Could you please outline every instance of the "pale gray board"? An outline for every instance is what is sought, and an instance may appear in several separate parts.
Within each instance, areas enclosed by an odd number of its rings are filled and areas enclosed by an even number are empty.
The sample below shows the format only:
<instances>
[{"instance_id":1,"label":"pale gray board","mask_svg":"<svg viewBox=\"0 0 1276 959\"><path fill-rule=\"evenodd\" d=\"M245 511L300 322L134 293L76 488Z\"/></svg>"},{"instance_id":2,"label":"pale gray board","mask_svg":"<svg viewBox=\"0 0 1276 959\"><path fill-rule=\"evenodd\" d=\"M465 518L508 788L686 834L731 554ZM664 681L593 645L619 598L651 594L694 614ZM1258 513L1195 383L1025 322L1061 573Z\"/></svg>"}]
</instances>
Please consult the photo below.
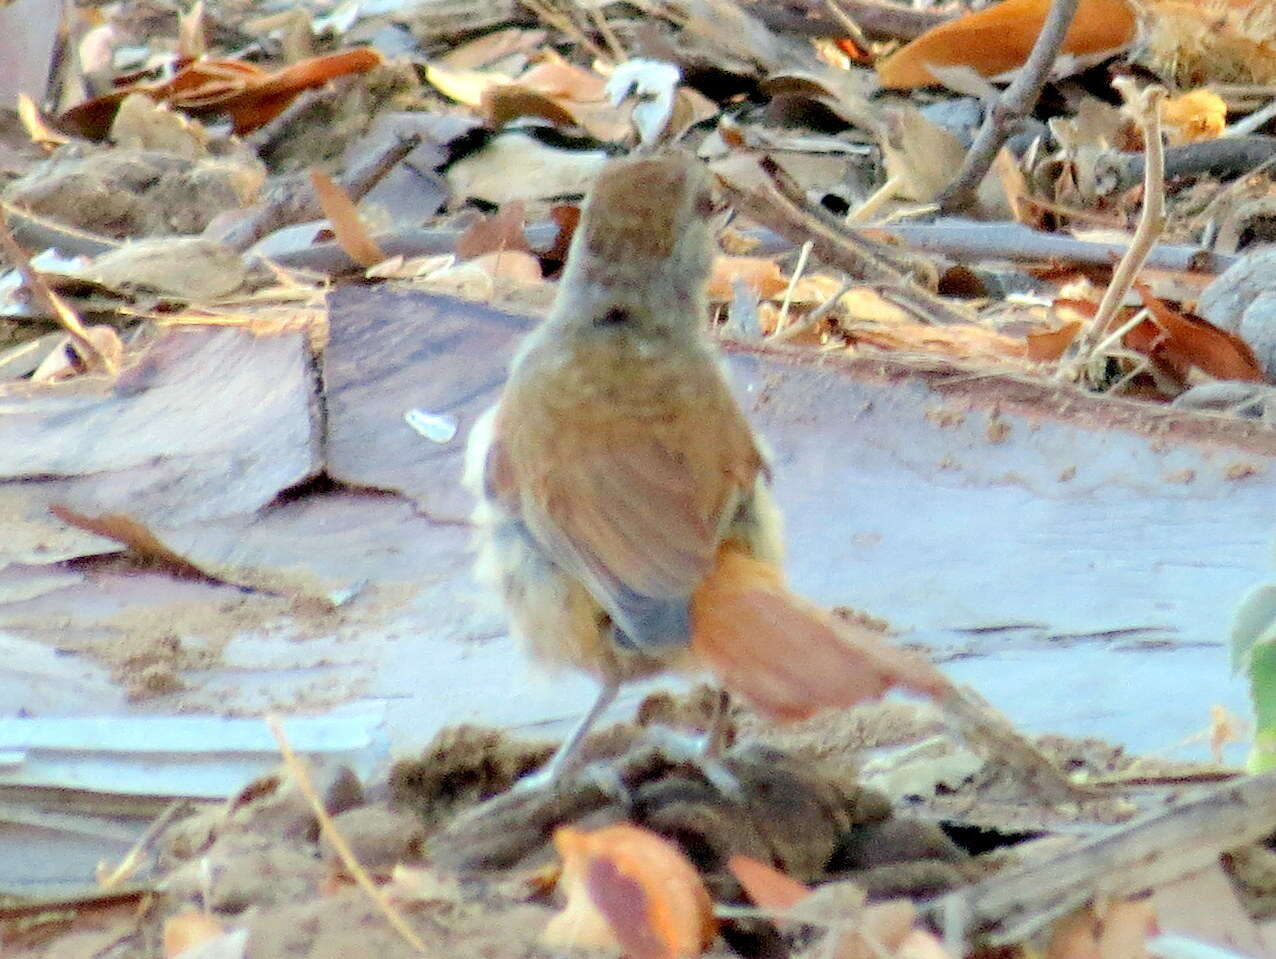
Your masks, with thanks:
<instances>
[{"instance_id":1,"label":"pale gray board","mask_svg":"<svg viewBox=\"0 0 1276 959\"><path fill-rule=\"evenodd\" d=\"M217 799L231 795L248 782L279 767L279 746L263 720L196 716L155 716L145 717L0 718L0 786L54 787L123 795L187 797ZM283 720L284 733L298 754L347 765L358 775L366 778L387 756L383 706L362 703L319 716L292 716Z\"/></svg>"},{"instance_id":2,"label":"pale gray board","mask_svg":"<svg viewBox=\"0 0 1276 959\"><path fill-rule=\"evenodd\" d=\"M143 359L110 383L88 376L56 386L18 382L0 388L0 483L66 480L63 501L88 513L125 511L136 517L159 516L172 523L250 512L271 500L280 490L313 476L318 468L318 422L315 375L305 334L296 332L260 337L241 329L179 327L160 331Z\"/></svg>"}]
</instances>

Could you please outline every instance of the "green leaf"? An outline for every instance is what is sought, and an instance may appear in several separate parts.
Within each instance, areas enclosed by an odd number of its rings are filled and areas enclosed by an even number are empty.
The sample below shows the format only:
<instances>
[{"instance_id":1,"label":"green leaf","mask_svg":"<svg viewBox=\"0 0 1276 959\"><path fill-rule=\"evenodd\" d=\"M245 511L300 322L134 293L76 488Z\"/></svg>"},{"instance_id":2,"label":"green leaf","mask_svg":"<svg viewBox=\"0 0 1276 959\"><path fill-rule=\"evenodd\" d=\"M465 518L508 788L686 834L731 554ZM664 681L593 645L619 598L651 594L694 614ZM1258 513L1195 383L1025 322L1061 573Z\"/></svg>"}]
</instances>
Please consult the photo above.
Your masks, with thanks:
<instances>
[{"instance_id":1,"label":"green leaf","mask_svg":"<svg viewBox=\"0 0 1276 959\"><path fill-rule=\"evenodd\" d=\"M1276 643L1276 583L1257 586L1247 594L1237 609L1231 633L1231 662L1234 670L1238 670L1245 666L1250 659L1254 646Z\"/></svg>"}]
</instances>

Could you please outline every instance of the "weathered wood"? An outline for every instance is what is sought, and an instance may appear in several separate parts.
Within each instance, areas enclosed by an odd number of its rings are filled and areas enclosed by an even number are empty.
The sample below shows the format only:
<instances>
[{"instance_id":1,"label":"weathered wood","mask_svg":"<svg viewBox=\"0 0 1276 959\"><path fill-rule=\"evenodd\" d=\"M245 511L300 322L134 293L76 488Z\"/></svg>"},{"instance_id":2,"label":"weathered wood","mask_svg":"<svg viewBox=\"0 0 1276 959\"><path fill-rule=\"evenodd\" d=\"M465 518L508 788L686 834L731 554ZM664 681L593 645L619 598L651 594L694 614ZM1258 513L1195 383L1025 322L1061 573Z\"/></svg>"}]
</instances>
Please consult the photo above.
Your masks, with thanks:
<instances>
[{"instance_id":1,"label":"weathered wood","mask_svg":"<svg viewBox=\"0 0 1276 959\"><path fill-rule=\"evenodd\" d=\"M1213 865L1222 853L1260 839L1276 829L1276 771L1227 783L1170 809L1143 817L1124 827L1085 842L1046 861L998 875L959 892L949 894L931 904L929 914L938 921L958 922L965 928L946 930L950 936L959 932L989 944L1020 942L1059 916L1095 898L1132 896Z\"/></svg>"}]
</instances>

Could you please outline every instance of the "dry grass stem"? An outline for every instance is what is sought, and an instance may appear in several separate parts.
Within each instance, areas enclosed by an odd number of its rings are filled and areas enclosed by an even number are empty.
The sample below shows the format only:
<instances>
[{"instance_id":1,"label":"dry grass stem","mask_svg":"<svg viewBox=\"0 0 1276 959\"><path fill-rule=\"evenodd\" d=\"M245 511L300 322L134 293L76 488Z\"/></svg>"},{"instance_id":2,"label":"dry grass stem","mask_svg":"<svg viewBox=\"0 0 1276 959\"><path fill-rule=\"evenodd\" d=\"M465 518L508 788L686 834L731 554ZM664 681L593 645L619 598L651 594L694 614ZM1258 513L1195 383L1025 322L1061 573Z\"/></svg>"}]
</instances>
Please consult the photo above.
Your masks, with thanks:
<instances>
[{"instance_id":1,"label":"dry grass stem","mask_svg":"<svg viewBox=\"0 0 1276 959\"><path fill-rule=\"evenodd\" d=\"M319 823L321 832L332 845L344 865L356 882L374 902L390 924L415 951L424 955L430 953L425 944L371 878L358 861L348 843L332 821L310 779L304 764L290 746L279 717L267 716L266 721L279 746L284 765L310 806Z\"/></svg>"},{"instance_id":2,"label":"dry grass stem","mask_svg":"<svg viewBox=\"0 0 1276 959\"><path fill-rule=\"evenodd\" d=\"M88 370L113 376L119 372L119 365L116 359L100 348L75 312L49 285L31 263L30 259L14 238L4 208L0 206L0 249L22 276L24 284L38 304L52 315L68 334L76 351Z\"/></svg>"},{"instance_id":3,"label":"dry grass stem","mask_svg":"<svg viewBox=\"0 0 1276 959\"><path fill-rule=\"evenodd\" d=\"M611 56L587 36L570 17L537 0L518 0L550 27L554 28L591 53L593 57L607 63L613 62Z\"/></svg>"},{"instance_id":4,"label":"dry grass stem","mask_svg":"<svg viewBox=\"0 0 1276 959\"><path fill-rule=\"evenodd\" d=\"M175 800L169 804L159 816L151 823L116 867L108 871L105 867L105 862L99 864L96 877L99 887L104 891L114 891L135 875L141 864L142 857L163 829L167 827L186 804L184 800Z\"/></svg>"},{"instance_id":5,"label":"dry grass stem","mask_svg":"<svg viewBox=\"0 0 1276 959\"><path fill-rule=\"evenodd\" d=\"M1074 380L1080 372L1089 367L1099 353L1096 338L1105 335L1165 225L1164 152L1161 135L1160 104L1168 92L1161 85L1151 85L1138 94L1138 105L1145 146L1144 195L1140 218L1129 246L1114 273L1090 325L1081 338L1077 354L1070 364L1061 364L1057 376ZM1121 77L1115 84L1124 87L1133 82ZM1111 337L1105 337L1104 343L1111 342Z\"/></svg>"},{"instance_id":6,"label":"dry grass stem","mask_svg":"<svg viewBox=\"0 0 1276 959\"><path fill-rule=\"evenodd\" d=\"M805 271L812 247L811 241L807 241L800 249L798 259L785 291L777 321L777 331L785 329L788 325L788 320L793 293L796 285Z\"/></svg>"},{"instance_id":7,"label":"dry grass stem","mask_svg":"<svg viewBox=\"0 0 1276 959\"><path fill-rule=\"evenodd\" d=\"M611 52L613 61L618 64L630 59L628 54L607 20L602 8L595 6L589 6L585 10Z\"/></svg>"},{"instance_id":8,"label":"dry grass stem","mask_svg":"<svg viewBox=\"0 0 1276 959\"><path fill-rule=\"evenodd\" d=\"M778 330L770 339L777 341L785 341L793 339L816 326L830 312L834 309L841 299L854 285L851 280L844 280L835 294L815 309L799 320Z\"/></svg>"},{"instance_id":9,"label":"dry grass stem","mask_svg":"<svg viewBox=\"0 0 1276 959\"><path fill-rule=\"evenodd\" d=\"M824 0L823 5L826 11L847 33L854 42L863 49L869 49L870 42L863 30L855 20L834 0Z\"/></svg>"},{"instance_id":10,"label":"dry grass stem","mask_svg":"<svg viewBox=\"0 0 1276 959\"><path fill-rule=\"evenodd\" d=\"M924 322L945 324L970 323L973 317L921 286L892 262L891 251L847 228L841 220L809 204L799 186L769 157L757 159L742 154L714 164L714 171L736 207L758 222L776 231L796 244L811 243L813 255L826 264L841 270L851 278L892 291L907 309Z\"/></svg>"}]
</instances>

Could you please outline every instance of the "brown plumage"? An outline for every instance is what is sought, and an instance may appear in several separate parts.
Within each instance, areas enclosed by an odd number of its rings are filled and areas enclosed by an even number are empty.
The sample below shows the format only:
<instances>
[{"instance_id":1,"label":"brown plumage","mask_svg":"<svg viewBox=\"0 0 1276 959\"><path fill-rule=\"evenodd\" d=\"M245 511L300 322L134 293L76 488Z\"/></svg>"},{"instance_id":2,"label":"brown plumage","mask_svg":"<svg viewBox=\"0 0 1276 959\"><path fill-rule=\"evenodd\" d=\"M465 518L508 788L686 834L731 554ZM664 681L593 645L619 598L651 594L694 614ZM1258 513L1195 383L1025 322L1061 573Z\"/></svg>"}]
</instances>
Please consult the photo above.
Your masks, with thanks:
<instances>
[{"instance_id":1,"label":"brown plumage","mask_svg":"<svg viewBox=\"0 0 1276 959\"><path fill-rule=\"evenodd\" d=\"M927 664L896 650L865 629L860 636L786 589L781 576L780 518L770 495L767 458L730 391L705 328L705 286L712 251L707 217L713 206L704 167L681 154L613 162L603 171L586 205L553 310L520 350L499 403L474 427L466 477L478 495L480 572L500 589L513 626L536 658L592 673L604 686L598 703L564 748L559 766L621 682L669 669L709 668L729 688L775 719L798 719L824 707L851 705L897 684L932 694L946 686L942 676Z\"/></svg>"}]
</instances>

